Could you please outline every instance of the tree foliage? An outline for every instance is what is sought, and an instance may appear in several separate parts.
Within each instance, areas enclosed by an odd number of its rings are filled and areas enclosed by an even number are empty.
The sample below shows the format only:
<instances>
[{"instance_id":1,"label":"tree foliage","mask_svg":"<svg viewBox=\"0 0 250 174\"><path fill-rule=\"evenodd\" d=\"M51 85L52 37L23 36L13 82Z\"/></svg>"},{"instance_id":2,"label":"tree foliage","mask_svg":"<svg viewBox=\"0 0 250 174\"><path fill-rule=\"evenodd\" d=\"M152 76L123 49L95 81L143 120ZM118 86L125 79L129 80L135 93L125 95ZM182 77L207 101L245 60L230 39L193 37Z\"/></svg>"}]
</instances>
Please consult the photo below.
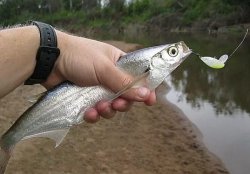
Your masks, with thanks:
<instances>
[{"instance_id":1,"label":"tree foliage","mask_svg":"<svg viewBox=\"0 0 250 174\"><path fill-rule=\"evenodd\" d=\"M1 25L7 25L15 23L19 23L30 19L30 18L34 19L47 20L46 22L63 21L68 21L70 17L72 21L79 21L87 23L91 20L98 20L114 21L120 23L128 21L136 23L139 22L145 22L157 16L162 15L170 16L177 13L183 20L178 22L187 23L192 23L199 20L204 19L212 20L216 18L219 18L231 20L231 23L244 22L249 21L250 15L250 0L244 0L239 1L235 0L134 0L127 4L125 0L51 0L0 0L0 21ZM77 16L82 19L73 18Z\"/></svg>"}]
</instances>

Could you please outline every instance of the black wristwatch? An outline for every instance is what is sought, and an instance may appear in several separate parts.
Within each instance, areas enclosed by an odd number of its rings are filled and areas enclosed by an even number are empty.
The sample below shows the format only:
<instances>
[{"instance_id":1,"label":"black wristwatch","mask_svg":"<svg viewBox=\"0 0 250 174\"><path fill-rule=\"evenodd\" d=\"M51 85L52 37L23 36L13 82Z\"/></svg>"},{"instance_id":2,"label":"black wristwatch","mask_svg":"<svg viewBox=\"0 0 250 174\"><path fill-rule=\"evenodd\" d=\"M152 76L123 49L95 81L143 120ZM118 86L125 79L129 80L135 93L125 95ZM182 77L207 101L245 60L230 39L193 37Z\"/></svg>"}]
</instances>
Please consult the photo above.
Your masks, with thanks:
<instances>
[{"instance_id":1,"label":"black wristwatch","mask_svg":"<svg viewBox=\"0 0 250 174\"><path fill-rule=\"evenodd\" d=\"M24 84L27 85L31 85L41 83L46 81L52 70L57 59L60 54L60 50L57 47L57 38L56 33L54 29L51 25L45 23L34 21L30 23L38 27L40 34L40 46L38 49L36 57L36 65L33 74L26 80Z\"/></svg>"}]
</instances>

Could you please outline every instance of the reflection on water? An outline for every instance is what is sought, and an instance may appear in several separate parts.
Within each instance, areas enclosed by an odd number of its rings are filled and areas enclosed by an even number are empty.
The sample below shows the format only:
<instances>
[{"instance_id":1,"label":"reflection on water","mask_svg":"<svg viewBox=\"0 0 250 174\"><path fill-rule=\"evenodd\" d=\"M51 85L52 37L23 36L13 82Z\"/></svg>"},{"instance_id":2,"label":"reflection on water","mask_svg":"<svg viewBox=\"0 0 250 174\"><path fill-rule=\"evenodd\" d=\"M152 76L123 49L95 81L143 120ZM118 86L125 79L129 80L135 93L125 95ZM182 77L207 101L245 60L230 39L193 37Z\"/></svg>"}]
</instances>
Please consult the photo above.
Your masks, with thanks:
<instances>
[{"instance_id":1,"label":"reflection on water","mask_svg":"<svg viewBox=\"0 0 250 174\"><path fill-rule=\"evenodd\" d=\"M189 119L199 128L203 135L203 141L208 148L221 159L232 174L242 174L249 173L250 169L250 91L250 37L247 37L245 41L238 51L228 60L224 69L217 70L209 68L200 60L196 57L189 57L171 76L168 83L172 88L169 93L167 98L173 103L183 110ZM112 36L105 35L110 39L123 40L142 44L145 46L177 42L183 40L192 49L204 56L215 56L219 57L224 54L230 54L235 48L241 40L244 34L236 36L228 35L216 35L210 36L203 34L167 34L158 33L153 35L140 33L136 37L128 35Z\"/></svg>"},{"instance_id":2,"label":"reflection on water","mask_svg":"<svg viewBox=\"0 0 250 174\"><path fill-rule=\"evenodd\" d=\"M250 145L250 119L249 115L245 112L240 111L236 109L230 116L226 114L216 114L214 106L207 102L205 100L199 110L197 107L193 108L191 104L185 99L186 95L174 89L174 88L169 92L167 96L168 100L178 106L187 116L199 129L203 136L203 141L209 150L222 160L228 170L233 174L245 174L249 173L250 169L250 153L249 149ZM182 101L178 101L178 96L183 96Z\"/></svg>"},{"instance_id":3,"label":"reflection on water","mask_svg":"<svg viewBox=\"0 0 250 174\"><path fill-rule=\"evenodd\" d=\"M250 52L249 48L250 44L249 39L236 54L230 58L226 65L224 69L218 70L211 69L207 67L200 61L196 61L192 58L188 59L182 67L175 72L171 81L175 89L182 92L185 96L188 103L190 103L194 107L200 107L202 103L207 102L211 104L215 110L217 114L232 115L234 111L239 109L245 112L250 113L250 92L248 91L250 88ZM221 40L214 38L202 44L196 47L192 47L199 52L204 55L212 56L215 55L219 56L225 53L229 53L230 55L232 49L227 49L226 45L231 45L235 46L238 40L233 40L228 42L228 39Z\"/></svg>"},{"instance_id":4,"label":"reflection on water","mask_svg":"<svg viewBox=\"0 0 250 174\"><path fill-rule=\"evenodd\" d=\"M211 69L204 64L195 57L187 59L185 63L173 73L169 80L170 85L172 89L167 97L170 101L182 109L189 119L196 124L203 134L203 140L208 149L218 156L224 163L228 169L233 174L244 174L249 173L250 169L250 96L250 85L250 42L249 37L246 41L234 56L231 57L224 69L218 70ZM185 39L190 43L190 47L205 56L220 56L225 53L230 54L240 40L240 37L209 37L198 40L196 36Z\"/></svg>"}]
</instances>

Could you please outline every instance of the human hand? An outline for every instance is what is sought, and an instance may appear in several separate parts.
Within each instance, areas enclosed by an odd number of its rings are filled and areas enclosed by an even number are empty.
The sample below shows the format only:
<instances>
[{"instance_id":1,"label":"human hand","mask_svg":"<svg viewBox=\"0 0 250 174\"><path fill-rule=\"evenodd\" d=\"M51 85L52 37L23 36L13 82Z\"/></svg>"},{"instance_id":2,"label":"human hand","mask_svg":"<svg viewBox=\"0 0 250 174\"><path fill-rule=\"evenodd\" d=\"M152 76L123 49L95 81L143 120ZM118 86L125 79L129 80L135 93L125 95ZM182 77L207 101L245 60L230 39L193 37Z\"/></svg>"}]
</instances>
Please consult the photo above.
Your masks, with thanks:
<instances>
[{"instance_id":1,"label":"human hand","mask_svg":"<svg viewBox=\"0 0 250 174\"><path fill-rule=\"evenodd\" d=\"M127 84L133 81L133 78L120 70L115 66L116 62L124 53L120 50L108 44L101 42L81 37L73 36L56 30L58 38L58 47L60 48L61 52L52 72L45 83L43 84L46 88L50 88L66 80L68 80L80 86L87 86L102 85L110 89L115 93L122 89ZM107 118L112 118L117 110L123 112L128 110L134 101L143 102L148 105L154 104L156 100L155 92L143 87L135 89L130 89L127 93L116 99L112 103L105 101L101 101L93 108L86 111L84 118L87 122L95 122L99 120L100 116Z\"/></svg>"}]
</instances>

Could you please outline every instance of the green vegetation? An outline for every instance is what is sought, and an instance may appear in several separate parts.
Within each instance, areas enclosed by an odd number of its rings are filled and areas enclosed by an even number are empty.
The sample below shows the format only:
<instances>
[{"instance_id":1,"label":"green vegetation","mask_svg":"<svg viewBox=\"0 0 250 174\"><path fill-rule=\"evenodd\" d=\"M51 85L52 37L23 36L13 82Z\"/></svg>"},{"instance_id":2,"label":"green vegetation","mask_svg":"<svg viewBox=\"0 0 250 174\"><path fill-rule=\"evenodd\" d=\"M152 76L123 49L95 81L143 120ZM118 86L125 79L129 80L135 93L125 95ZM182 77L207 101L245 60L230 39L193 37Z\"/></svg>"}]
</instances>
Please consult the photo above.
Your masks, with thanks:
<instances>
[{"instance_id":1,"label":"green vegetation","mask_svg":"<svg viewBox=\"0 0 250 174\"><path fill-rule=\"evenodd\" d=\"M114 26L121 29L130 24L137 24L168 29L175 28L195 27L203 29L207 27L214 28L224 26L250 22L250 0L244 0L239 1L233 0L136 0L132 1L118 0L52 0L54 1L46 0L35 1L31 0L0 0L0 25L5 26L12 25L18 23L22 23L29 20L40 20L55 25L59 25L65 28L76 29L83 26L86 28L93 28L108 29Z\"/></svg>"}]
</instances>

